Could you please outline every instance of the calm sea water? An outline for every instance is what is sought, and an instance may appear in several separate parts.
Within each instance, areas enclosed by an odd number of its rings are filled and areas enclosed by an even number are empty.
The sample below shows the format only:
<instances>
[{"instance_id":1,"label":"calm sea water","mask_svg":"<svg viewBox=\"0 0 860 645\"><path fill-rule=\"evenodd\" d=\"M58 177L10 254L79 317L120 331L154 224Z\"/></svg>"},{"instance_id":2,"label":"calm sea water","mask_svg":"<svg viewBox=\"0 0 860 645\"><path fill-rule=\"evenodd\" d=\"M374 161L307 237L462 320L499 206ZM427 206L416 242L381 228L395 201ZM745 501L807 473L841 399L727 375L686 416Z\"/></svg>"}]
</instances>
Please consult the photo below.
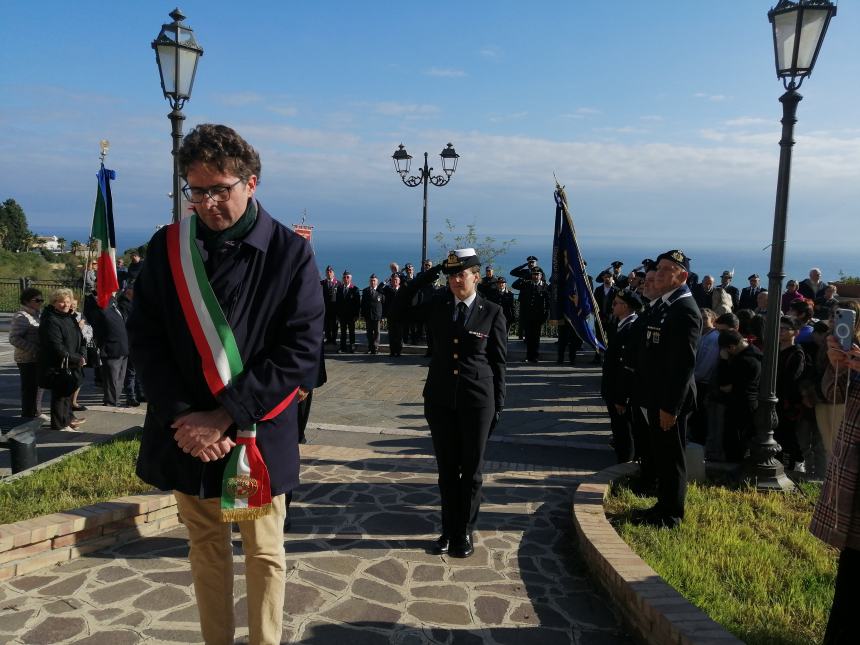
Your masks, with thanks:
<instances>
[{"instance_id":1,"label":"calm sea water","mask_svg":"<svg viewBox=\"0 0 860 645\"><path fill-rule=\"evenodd\" d=\"M383 277L387 274L389 262L397 262L401 268L409 261L420 269L420 233L383 233L328 231L315 229L313 244L321 277L327 264L332 264L339 278L345 268L353 273L354 281L361 286L366 285L371 272ZM708 273L717 276L724 270L735 270L735 284L746 287L748 275L755 272L761 275L763 285L767 282L770 257L770 248L762 249L748 243L727 242L718 246L688 245L682 248L692 259L692 268L700 277ZM593 276L615 260L623 260L625 272L634 268L646 257L652 258L671 247L639 243L635 240L596 238L580 235L579 240L581 250L589 266L589 271ZM789 244L786 250L785 271L788 278L804 279L812 266L820 267L826 280L838 279L840 271L852 275L860 275L860 254L844 250L829 251L809 250L807 246ZM535 255L546 271L551 271L552 236L522 235L510 236L496 235L497 239L517 238L508 253L497 258L495 262L496 269L505 273L525 261L526 256ZM150 229L122 229L117 231L117 247L121 251L146 243L154 232ZM52 234L65 237L68 243L74 240L85 241L90 231L86 227L39 227L37 234ZM446 255L447 249L442 249L431 239L428 243L432 260L439 261Z\"/></svg>"}]
</instances>

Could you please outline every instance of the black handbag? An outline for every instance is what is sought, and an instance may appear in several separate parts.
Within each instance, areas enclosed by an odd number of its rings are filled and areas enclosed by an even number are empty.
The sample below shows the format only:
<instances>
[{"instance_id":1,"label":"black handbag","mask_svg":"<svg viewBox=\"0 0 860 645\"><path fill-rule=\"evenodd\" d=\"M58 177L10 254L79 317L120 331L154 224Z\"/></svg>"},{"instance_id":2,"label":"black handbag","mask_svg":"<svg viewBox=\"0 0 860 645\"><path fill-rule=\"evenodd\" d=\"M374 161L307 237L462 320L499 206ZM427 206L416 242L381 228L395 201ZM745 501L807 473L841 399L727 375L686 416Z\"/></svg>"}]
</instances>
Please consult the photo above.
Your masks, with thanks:
<instances>
[{"instance_id":1,"label":"black handbag","mask_svg":"<svg viewBox=\"0 0 860 645\"><path fill-rule=\"evenodd\" d=\"M68 355L66 355L61 362L61 366L54 371L51 380L51 391L60 396L70 396L78 387L78 379L74 369L70 368Z\"/></svg>"}]
</instances>

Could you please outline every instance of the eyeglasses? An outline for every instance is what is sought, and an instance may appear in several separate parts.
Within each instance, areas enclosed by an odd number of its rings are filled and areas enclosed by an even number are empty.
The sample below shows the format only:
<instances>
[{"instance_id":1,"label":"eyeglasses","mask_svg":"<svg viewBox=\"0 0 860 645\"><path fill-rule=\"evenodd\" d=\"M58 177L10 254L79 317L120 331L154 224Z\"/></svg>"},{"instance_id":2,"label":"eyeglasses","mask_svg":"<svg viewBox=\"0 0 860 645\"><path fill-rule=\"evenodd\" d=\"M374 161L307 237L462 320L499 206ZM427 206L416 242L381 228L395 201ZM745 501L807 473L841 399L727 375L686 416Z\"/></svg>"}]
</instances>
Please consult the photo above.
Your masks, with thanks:
<instances>
[{"instance_id":1,"label":"eyeglasses","mask_svg":"<svg viewBox=\"0 0 860 645\"><path fill-rule=\"evenodd\" d=\"M33 298L32 301L38 303L44 303L44 299L42 298Z\"/></svg>"},{"instance_id":2,"label":"eyeglasses","mask_svg":"<svg viewBox=\"0 0 860 645\"><path fill-rule=\"evenodd\" d=\"M231 190L244 180L239 179L230 186L217 185L206 188L191 187L186 184L182 189L183 194L190 203L195 204L201 203L208 198L215 202L222 202L227 201L230 197Z\"/></svg>"}]
</instances>

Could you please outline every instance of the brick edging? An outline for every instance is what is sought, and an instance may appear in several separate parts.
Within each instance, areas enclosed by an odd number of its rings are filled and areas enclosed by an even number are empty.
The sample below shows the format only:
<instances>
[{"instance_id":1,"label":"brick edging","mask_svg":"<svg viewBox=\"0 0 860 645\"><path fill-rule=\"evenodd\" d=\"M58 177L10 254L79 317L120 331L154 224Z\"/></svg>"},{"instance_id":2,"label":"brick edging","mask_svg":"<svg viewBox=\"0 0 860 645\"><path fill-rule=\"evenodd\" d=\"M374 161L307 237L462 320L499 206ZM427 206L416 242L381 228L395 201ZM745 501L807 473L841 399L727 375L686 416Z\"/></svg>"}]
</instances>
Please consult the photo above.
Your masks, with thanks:
<instances>
[{"instance_id":1,"label":"brick edging","mask_svg":"<svg viewBox=\"0 0 860 645\"><path fill-rule=\"evenodd\" d=\"M662 645L702 645L706 643L718 643L722 645L740 645L742 642L692 604L658 575L655 571L635 554L616 532L605 516L604 504L611 482L638 472L638 464L628 463L610 467L592 475L579 485L574 495L572 513L583 554L589 569L613 600L624 621L638 639L649 644Z\"/></svg>"},{"instance_id":2,"label":"brick edging","mask_svg":"<svg viewBox=\"0 0 860 645\"><path fill-rule=\"evenodd\" d=\"M0 581L27 574L39 569L64 562L107 547L132 541L158 533L179 524L175 499L172 493L154 492L124 497L68 511L46 515L0 526Z\"/></svg>"}]
</instances>

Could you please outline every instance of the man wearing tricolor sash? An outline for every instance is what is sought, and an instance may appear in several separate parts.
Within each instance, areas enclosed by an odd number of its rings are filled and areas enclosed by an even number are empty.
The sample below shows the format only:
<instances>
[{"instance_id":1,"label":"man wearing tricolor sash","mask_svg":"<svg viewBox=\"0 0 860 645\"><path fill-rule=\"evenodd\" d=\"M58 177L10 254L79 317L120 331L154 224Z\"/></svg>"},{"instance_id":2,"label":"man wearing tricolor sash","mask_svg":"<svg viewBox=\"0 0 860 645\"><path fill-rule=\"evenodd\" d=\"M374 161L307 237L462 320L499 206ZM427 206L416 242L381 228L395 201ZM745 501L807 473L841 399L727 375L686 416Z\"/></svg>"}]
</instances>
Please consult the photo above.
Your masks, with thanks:
<instances>
[{"instance_id":1,"label":"man wearing tricolor sash","mask_svg":"<svg viewBox=\"0 0 860 645\"><path fill-rule=\"evenodd\" d=\"M323 304L310 243L272 218L254 197L261 170L258 153L234 131L226 126L206 124L196 127L184 140L177 158L193 214L156 232L149 245L146 264L135 282L135 305L128 322L132 357L149 403L137 468L140 478L164 490L173 490L190 540L190 559L204 642L208 644L234 642L231 522L239 523L245 558L250 643L281 643L285 577L283 534L286 495L300 483L296 402L316 382L322 336Z\"/></svg>"}]
</instances>

